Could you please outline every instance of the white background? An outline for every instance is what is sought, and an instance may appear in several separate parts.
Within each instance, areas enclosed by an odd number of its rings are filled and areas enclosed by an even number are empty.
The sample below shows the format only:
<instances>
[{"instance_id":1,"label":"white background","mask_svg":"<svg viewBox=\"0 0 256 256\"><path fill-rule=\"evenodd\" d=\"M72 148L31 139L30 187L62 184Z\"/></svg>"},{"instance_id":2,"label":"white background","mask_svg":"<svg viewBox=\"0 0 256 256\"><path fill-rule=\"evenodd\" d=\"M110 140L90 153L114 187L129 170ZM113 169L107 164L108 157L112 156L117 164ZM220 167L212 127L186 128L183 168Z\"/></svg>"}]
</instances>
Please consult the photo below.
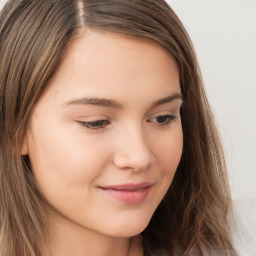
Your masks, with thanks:
<instances>
[{"instance_id":1,"label":"white background","mask_svg":"<svg viewBox=\"0 0 256 256\"><path fill-rule=\"evenodd\" d=\"M191 37L197 52L203 75L207 92L217 120L224 144L233 198L256 198L256 166L255 162L256 154L256 98L256 0L168 0L169 3L180 18L187 29ZM0 8L1 8L7 0L0 0Z\"/></svg>"},{"instance_id":2,"label":"white background","mask_svg":"<svg viewBox=\"0 0 256 256\"><path fill-rule=\"evenodd\" d=\"M207 93L218 123L224 145L226 156L233 198L256 198L256 84L256 1L250 0L169 0L168 2L180 18L188 31L194 43L203 75Z\"/></svg>"}]
</instances>

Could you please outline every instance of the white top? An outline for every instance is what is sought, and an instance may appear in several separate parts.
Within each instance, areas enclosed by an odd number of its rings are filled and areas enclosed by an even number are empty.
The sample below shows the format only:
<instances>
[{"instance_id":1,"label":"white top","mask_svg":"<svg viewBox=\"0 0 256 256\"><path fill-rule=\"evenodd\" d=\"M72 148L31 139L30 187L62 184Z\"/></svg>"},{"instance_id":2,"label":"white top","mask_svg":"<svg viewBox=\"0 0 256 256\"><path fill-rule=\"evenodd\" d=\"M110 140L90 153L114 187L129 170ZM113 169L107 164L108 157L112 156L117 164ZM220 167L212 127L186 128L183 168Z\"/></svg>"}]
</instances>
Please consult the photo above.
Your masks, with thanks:
<instances>
[{"instance_id":1,"label":"white top","mask_svg":"<svg viewBox=\"0 0 256 256\"><path fill-rule=\"evenodd\" d=\"M238 256L256 256L256 198L252 199L244 199L234 200L233 204L234 208L234 216L235 222L232 228L233 247L237 250Z\"/></svg>"}]
</instances>

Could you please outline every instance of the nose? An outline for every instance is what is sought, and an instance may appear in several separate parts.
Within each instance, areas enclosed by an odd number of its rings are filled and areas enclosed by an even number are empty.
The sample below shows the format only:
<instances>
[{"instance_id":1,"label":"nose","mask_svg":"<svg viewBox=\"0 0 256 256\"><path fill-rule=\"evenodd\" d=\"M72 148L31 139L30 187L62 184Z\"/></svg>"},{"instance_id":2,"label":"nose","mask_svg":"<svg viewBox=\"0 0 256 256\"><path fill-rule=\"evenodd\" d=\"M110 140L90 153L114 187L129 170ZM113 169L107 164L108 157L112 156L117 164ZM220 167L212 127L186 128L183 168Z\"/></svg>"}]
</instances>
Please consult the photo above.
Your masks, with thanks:
<instances>
[{"instance_id":1,"label":"nose","mask_svg":"<svg viewBox=\"0 0 256 256\"><path fill-rule=\"evenodd\" d=\"M146 170L155 161L154 156L151 151L143 132L139 129L133 128L122 132L118 134L115 138L116 142L116 149L113 158L113 162L116 167L120 169L128 169L132 170L136 172Z\"/></svg>"}]
</instances>

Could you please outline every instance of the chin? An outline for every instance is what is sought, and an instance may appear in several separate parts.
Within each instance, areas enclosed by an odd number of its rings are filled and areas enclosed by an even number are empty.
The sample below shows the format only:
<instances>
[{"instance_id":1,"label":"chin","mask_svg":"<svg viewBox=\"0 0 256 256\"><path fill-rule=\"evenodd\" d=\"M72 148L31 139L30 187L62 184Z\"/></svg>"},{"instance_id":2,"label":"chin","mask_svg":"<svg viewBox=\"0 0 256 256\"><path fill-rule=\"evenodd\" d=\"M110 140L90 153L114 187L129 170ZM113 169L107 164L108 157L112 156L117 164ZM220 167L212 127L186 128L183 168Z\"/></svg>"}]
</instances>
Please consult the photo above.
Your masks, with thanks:
<instances>
[{"instance_id":1,"label":"chin","mask_svg":"<svg viewBox=\"0 0 256 256\"><path fill-rule=\"evenodd\" d=\"M144 231L145 229L148 225L150 220L146 221L145 219L138 221L130 221L128 224L127 222L123 223L118 227L118 226L113 227L110 229L111 235L111 236L116 237L132 237L137 235Z\"/></svg>"}]
</instances>

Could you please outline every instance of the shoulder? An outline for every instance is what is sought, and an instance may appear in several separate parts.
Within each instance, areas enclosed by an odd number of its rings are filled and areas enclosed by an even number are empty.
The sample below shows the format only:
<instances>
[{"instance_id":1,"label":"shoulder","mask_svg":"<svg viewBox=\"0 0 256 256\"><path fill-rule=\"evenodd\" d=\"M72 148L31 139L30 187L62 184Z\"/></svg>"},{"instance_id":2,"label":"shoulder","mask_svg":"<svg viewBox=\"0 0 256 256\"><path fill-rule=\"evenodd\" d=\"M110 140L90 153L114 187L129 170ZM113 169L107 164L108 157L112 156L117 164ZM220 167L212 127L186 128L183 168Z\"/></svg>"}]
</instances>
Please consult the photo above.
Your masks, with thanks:
<instances>
[{"instance_id":1,"label":"shoulder","mask_svg":"<svg viewBox=\"0 0 256 256\"><path fill-rule=\"evenodd\" d=\"M231 225L233 245L237 252L239 256L256 256L256 198L252 199L244 199L234 200L233 205L233 213Z\"/></svg>"}]
</instances>

